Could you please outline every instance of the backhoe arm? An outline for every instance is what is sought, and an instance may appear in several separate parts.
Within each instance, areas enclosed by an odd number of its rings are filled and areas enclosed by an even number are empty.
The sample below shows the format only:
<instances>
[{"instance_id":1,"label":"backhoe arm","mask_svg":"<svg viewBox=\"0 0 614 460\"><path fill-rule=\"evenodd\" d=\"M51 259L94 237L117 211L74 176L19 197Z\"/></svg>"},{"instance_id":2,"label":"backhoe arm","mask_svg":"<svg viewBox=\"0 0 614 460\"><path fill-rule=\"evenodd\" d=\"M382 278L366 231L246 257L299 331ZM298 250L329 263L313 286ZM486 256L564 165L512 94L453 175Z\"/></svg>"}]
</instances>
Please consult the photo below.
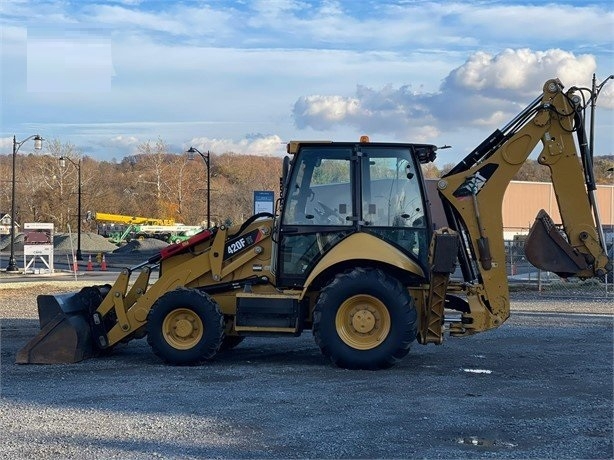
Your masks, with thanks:
<instances>
[{"instance_id":1,"label":"backhoe arm","mask_svg":"<svg viewBox=\"0 0 614 460\"><path fill-rule=\"evenodd\" d=\"M578 137L581 155L586 155L583 129L579 112L571 93L565 93L558 78L545 82L542 95L538 98L504 128L495 132L451 171L438 182L438 189L450 227L461 234L460 262L466 284L470 313L465 313L461 324L452 327L451 334L461 335L480 331L501 325L509 317L509 292L506 271L502 216L502 203L507 186L540 141L543 147L537 161L550 168L552 180L563 223L565 237L560 235L545 212L541 212L532 231L535 265L542 269L554 271L564 276L577 276L583 278L603 275L610 265L593 213L591 191L585 179L592 177L592 171L585 171L583 165L590 164L579 157L574 136Z\"/></svg>"}]
</instances>

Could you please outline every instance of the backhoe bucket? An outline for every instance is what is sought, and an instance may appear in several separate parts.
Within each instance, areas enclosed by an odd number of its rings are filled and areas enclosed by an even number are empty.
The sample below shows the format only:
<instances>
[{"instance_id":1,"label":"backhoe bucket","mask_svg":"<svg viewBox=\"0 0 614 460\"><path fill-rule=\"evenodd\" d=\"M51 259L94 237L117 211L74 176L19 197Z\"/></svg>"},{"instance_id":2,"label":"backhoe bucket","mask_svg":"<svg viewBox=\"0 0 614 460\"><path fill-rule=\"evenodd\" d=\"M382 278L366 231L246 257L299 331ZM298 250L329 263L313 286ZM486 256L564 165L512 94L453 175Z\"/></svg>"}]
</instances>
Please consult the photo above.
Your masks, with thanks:
<instances>
[{"instance_id":1,"label":"backhoe bucket","mask_svg":"<svg viewBox=\"0 0 614 460\"><path fill-rule=\"evenodd\" d=\"M554 223L546 211L541 210L538 214L534 223L529 232L524 248L527 259L530 263L539 269L552 272L564 278L572 276L588 267L585 260L568 242L560 233L556 228Z\"/></svg>"},{"instance_id":2,"label":"backhoe bucket","mask_svg":"<svg viewBox=\"0 0 614 460\"><path fill-rule=\"evenodd\" d=\"M52 364L75 363L94 356L99 352L93 341L89 321L90 316L100 304L110 289L110 285L85 287L77 293L54 295L41 295L37 297L38 308L41 331L16 354L16 364Z\"/></svg>"}]
</instances>

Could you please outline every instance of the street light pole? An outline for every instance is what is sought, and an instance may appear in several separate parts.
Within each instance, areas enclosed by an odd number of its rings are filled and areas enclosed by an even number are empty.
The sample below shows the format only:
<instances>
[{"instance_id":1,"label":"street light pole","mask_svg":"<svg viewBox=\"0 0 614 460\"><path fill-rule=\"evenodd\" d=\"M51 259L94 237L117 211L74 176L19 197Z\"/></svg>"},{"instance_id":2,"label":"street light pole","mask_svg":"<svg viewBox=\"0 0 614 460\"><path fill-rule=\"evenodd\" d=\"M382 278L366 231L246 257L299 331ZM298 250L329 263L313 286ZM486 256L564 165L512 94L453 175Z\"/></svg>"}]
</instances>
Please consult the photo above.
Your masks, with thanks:
<instances>
[{"instance_id":1,"label":"street light pole","mask_svg":"<svg viewBox=\"0 0 614 460\"><path fill-rule=\"evenodd\" d=\"M190 147L187 151L189 160L194 160L194 153L198 153L201 157L205 163L207 168L207 228L211 228L210 199L210 152L208 151L204 154L194 147Z\"/></svg>"},{"instance_id":2,"label":"street light pole","mask_svg":"<svg viewBox=\"0 0 614 460\"><path fill-rule=\"evenodd\" d=\"M78 175L78 214L77 237L77 244L76 259L80 261L83 260L81 248L81 208L82 210L81 203L81 183L81 158L76 162L72 160L68 157L61 156L59 159L61 168L64 168L66 164L66 160L73 164L77 169Z\"/></svg>"},{"instance_id":3,"label":"street light pole","mask_svg":"<svg viewBox=\"0 0 614 460\"><path fill-rule=\"evenodd\" d=\"M35 150L40 150L42 147L42 141L44 140L39 134L28 137L20 142L16 141L16 136L14 135L13 140L12 163L12 183L11 206L11 219L10 242L10 255L8 264L6 270L8 272L18 272L19 270L16 263L14 247L15 241L15 220L16 186L16 159L17 153L23 144L30 139L34 139L34 146Z\"/></svg>"}]
</instances>

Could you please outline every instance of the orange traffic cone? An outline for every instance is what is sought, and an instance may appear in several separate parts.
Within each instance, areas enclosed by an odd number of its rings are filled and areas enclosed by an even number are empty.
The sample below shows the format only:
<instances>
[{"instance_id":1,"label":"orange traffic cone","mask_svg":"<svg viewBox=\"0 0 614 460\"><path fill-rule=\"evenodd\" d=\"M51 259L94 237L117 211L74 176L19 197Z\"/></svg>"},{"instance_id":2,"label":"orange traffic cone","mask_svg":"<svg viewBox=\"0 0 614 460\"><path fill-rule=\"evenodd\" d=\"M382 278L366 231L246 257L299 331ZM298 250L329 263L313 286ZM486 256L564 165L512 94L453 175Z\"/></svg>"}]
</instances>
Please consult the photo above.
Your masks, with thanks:
<instances>
[{"instance_id":1,"label":"orange traffic cone","mask_svg":"<svg viewBox=\"0 0 614 460\"><path fill-rule=\"evenodd\" d=\"M100 269L103 271L105 271L107 270L107 266L104 254L103 254L102 258L101 267Z\"/></svg>"},{"instance_id":2,"label":"orange traffic cone","mask_svg":"<svg viewBox=\"0 0 614 460\"><path fill-rule=\"evenodd\" d=\"M87 266L86 270L88 271L92 271L93 269L93 265L91 255L89 255Z\"/></svg>"},{"instance_id":3,"label":"orange traffic cone","mask_svg":"<svg viewBox=\"0 0 614 460\"><path fill-rule=\"evenodd\" d=\"M78 270L78 264L76 258L73 258L73 272L75 272L75 274Z\"/></svg>"}]
</instances>

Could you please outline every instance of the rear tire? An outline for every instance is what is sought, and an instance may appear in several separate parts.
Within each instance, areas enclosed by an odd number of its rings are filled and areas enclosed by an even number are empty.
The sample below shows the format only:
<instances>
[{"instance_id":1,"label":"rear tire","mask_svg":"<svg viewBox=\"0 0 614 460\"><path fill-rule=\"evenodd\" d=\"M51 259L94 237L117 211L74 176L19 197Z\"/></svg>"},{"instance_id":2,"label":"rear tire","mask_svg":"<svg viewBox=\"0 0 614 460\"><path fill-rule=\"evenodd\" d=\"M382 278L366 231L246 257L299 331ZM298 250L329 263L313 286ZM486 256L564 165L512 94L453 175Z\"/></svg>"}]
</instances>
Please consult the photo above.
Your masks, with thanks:
<instances>
[{"instance_id":1,"label":"rear tire","mask_svg":"<svg viewBox=\"0 0 614 460\"><path fill-rule=\"evenodd\" d=\"M160 297L153 305L148 315L147 324L147 340L154 354L169 364L180 365L193 365L209 360L217 353L221 345L224 331L224 320L218 306L208 294L193 289L181 288L169 292Z\"/></svg>"},{"instance_id":2,"label":"rear tire","mask_svg":"<svg viewBox=\"0 0 614 460\"><path fill-rule=\"evenodd\" d=\"M323 354L339 367L351 369L383 369L391 367L408 354L411 342L415 340L417 314L411 296L398 280L387 275L382 270L357 268L352 271L337 275L334 280L322 289L314 310L313 319L313 335Z\"/></svg>"}]
</instances>

